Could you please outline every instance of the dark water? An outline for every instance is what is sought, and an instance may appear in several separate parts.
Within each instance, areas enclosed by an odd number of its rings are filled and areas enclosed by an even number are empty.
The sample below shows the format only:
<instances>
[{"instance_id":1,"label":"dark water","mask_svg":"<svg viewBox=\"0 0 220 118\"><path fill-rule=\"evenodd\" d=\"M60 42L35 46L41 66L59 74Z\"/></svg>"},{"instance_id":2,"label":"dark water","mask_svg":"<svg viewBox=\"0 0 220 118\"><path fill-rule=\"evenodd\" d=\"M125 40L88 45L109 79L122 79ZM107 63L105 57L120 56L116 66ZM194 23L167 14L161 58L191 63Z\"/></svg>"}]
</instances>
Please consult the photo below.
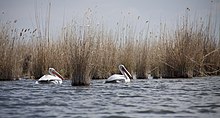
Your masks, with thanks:
<instances>
[{"instance_id":1,"label":"dark water","mask_svg":"<svg viewBox=\"0 0 220 118\"><path fill-rule=\"evenodd\" d=\"M171 79L167 80L163 79L153 80L134 80L130 83L124 84L103 84L103 80L93 80L90 87L72 87L69 80L64 81L63 85L36 85L34 80L6 81L0 81L0 117L5 118L12 117L16 118L53 117L77 117L81 118L88 117L92 117L96 118L100 117L104 118L119 117L168 117L166 118L175 117L189 117L220 118L220 77L207 77L209 78L197 79Z\"/></svg>"}]
</instances>

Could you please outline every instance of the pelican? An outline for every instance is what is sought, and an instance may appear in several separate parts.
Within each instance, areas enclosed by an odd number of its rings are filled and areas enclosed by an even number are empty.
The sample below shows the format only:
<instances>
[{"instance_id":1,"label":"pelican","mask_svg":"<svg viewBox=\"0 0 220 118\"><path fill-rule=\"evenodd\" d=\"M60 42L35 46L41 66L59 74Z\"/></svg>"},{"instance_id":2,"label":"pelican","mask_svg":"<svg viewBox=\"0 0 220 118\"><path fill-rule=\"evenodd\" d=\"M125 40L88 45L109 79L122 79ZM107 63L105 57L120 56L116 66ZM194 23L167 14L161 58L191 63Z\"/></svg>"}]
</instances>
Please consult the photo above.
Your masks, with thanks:
<instances>
[{"instance_id":1,"label":"pelican","mask_svg":"<svg viewBox=\"0 0 220 118\"><path fill-rule=\"evenodd\" d=\"M53 68L49 68L49 74L51 75L45 75L41 77L37 82L36 80L36 84L47 84L51 83L56 84L62 84L62 80L64 80L64 78Z\"/></svg>"},{"instance_id":2,"label":"pelican","mask_svg":"<svg viewBox=\"0 0 220 118\"><path fill-rule=\"evenodd\" d=\"M115 74L109 77L105 82L106 83L118 83L122 82L125 83L129 82L131 81L129 80L133 78L129 72L127 70L124 65L119 65L119 69L122 74L123 75L119 74Z\"/></svg>"}]
</instances>

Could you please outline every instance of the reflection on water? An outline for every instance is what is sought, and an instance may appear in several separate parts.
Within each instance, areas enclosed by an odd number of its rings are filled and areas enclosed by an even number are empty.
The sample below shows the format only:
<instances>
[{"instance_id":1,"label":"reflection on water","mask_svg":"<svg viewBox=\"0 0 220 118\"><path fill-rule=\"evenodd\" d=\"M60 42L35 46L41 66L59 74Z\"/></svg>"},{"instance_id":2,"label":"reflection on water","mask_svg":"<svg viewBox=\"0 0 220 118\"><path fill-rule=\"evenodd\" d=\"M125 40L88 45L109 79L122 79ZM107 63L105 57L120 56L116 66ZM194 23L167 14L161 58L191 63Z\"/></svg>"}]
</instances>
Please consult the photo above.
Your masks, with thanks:
<instances>
[{"instance_id":1,"label":"reflection on water","mask_svg":"<svg viewBox=\"0 0 220 118\"><path fill-rule=\"evenodd\" d=\"M91 86L85 87L72 87L69 80L65 80L62 85L36 85L34 80L8 81L0 81L0 116L5 118L12 117L18 118L19 117L25 118L36 117L101 117L105 118L112 117L211 117L220 118L220 77L208 77L210 78L196 79L177 79L139 80L134 80L130 83L124 84L103 84L104 80L93 80Z\"/></svg>"}]
</instances>

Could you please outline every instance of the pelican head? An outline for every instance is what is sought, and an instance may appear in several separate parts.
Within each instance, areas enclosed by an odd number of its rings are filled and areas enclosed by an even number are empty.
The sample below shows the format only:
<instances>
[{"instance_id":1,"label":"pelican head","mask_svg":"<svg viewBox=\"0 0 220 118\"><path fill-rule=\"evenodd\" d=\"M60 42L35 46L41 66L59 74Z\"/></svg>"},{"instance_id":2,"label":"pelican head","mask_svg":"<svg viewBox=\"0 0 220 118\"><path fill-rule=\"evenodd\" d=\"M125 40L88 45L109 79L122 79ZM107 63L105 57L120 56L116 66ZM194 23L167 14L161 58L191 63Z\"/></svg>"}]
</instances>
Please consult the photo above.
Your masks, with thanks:
<instances>
[{"instance_id":1,"label":"pelican head","mask_svg":"<svg viewBox=\"0 0 220 118\"><path fill-rule=\"evenodd\" d=\"M65 79L53 68L49 68L49 72L50 74L58 77L62 79L63 80Z\"/></svg>"},{"instance_id":2,"label":"pelican head","mask_svg":"<svg viewBox=\"0 0 220 118\"><path fill-rule=\"evenodd\" d=\"M122 74L125 75L125 76L127 79L130 78L130 79L133 79L133 77L131 75L127 70L124 65L121 64L119 65L119 69ZM128 77L128 78L127 77Z\"/></svg>"}]
</instances>

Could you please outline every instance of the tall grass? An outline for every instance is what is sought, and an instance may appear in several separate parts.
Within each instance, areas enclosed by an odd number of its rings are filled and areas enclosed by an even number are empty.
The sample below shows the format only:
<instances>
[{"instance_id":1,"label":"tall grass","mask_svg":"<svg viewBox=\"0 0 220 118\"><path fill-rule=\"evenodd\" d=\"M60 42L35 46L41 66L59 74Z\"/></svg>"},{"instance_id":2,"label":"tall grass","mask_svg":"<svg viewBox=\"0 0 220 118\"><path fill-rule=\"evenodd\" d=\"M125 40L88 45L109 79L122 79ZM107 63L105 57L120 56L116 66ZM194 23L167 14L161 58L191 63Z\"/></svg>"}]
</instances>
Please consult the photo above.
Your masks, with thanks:
<instances>
[{"instance_id":1,"label":"tall grass","mask_svg":"<svg viewBox=\"0 0 220 118\"><path fill-rule=\"evenodd\" d=\"M219 73L219 47L218 43L219 41L220 40L215 37L214 38L215 32L213 27L217 24L210 24L210 20L211 19L207 20L207 23L202 20L192 21L191 22L187 15L177 26L177 28L173 34L172 35L168 35L168 31L164 37L163 35L162 41L161 41L165 47L163 47L165 51L165 55L163 56L162 61L164 63L164 67L163 70L165 74L164 76L173 77L188 77L199 76L218 75ZM165 42L164 40L165 37Z\"/></svg>"},{"instance_id":2,"label":"tall grass","mask_svg":"<svg viewBox=\"0 0 220 118\"><path fill-rule=\"evenodd\" d=\"M122 20L122 22L118 22L115 29L110 29L103 23L97 23L93 15L91 10L88 10L83 18L82 24L74 20L62 28L59 39L53 39L50 37L49 26L49 20L46 21L46 25L40 26L40 21L36 21L38 24L36 29L26 29L28 32L24 29L15 33L10 32L14 28L9 24L2 23L0 35L0 53L1 51L0 66L1 79L11 80L14 77L27 75L29 76L33 76L37 79L47 72L48 68L51 67L56 68L63 76L72 80L72 85L89 85L92 79L100 79L109 77L112 73L120 73L117 68L119 64L124 64L132 74L136 74L137 78L146 78L149 73L155 77L186 77L201 76L220 75L220 49L219 37L216 37L216 24L212 23L211 16L208 19L202 18L191 20L191 18L187 15L183 17L179 21L174 29L169 29L165 23L161 23L160 33L158 35L151 31L150 32L149 22L146 23L143 30L137 30L137 25ZM134 22L140 22L139 17L134 20Z\"/></svg>"},{"instance_id":3,"label":"tall grass","mask_svg":"<svg viewBox=\"0 0 220 118\"><path fill-rule=\"evenodd\" d=\"M67 30L67 34L70 34L70 36L66 35L68 36L66 37L69 43L68 45L69 47L70 55L69 53L70 59L71 61L69 66L71 67L72 71L71 77L72 79L72 85L89 85L92 78L92 75L91 75L94 64L93 61L95 61L93 55L94 57L94 50L95 50L94 46L96 43L94 39L90 34L90 30L86 26L84 29L84 27L80 29L79 30L79 34L75 33L77 32L77 28L74 32L71 28L68 32ZM73 34L75 35L72 35Z\"/></svg>"},{"instance_id":4,"label":"tall grass","mask_svg":"<svg viewBox=\"0 0 220 118\"><path fill-rule=\"evenodd\" d=\"M14 40L16 39L10 39L9 35L8 37L10 30L10 24L6 25L8 26L1 25L0 28L1 28L0 35L0 56L1 54L0 63L1 61L0 66L0 78L3 80L12 80L13 76L13 70L12 70L14 66L13 63L14 65L13 60L13 58L10 58L13 56L14 50Z\"/></svg>"}]
</instances>

